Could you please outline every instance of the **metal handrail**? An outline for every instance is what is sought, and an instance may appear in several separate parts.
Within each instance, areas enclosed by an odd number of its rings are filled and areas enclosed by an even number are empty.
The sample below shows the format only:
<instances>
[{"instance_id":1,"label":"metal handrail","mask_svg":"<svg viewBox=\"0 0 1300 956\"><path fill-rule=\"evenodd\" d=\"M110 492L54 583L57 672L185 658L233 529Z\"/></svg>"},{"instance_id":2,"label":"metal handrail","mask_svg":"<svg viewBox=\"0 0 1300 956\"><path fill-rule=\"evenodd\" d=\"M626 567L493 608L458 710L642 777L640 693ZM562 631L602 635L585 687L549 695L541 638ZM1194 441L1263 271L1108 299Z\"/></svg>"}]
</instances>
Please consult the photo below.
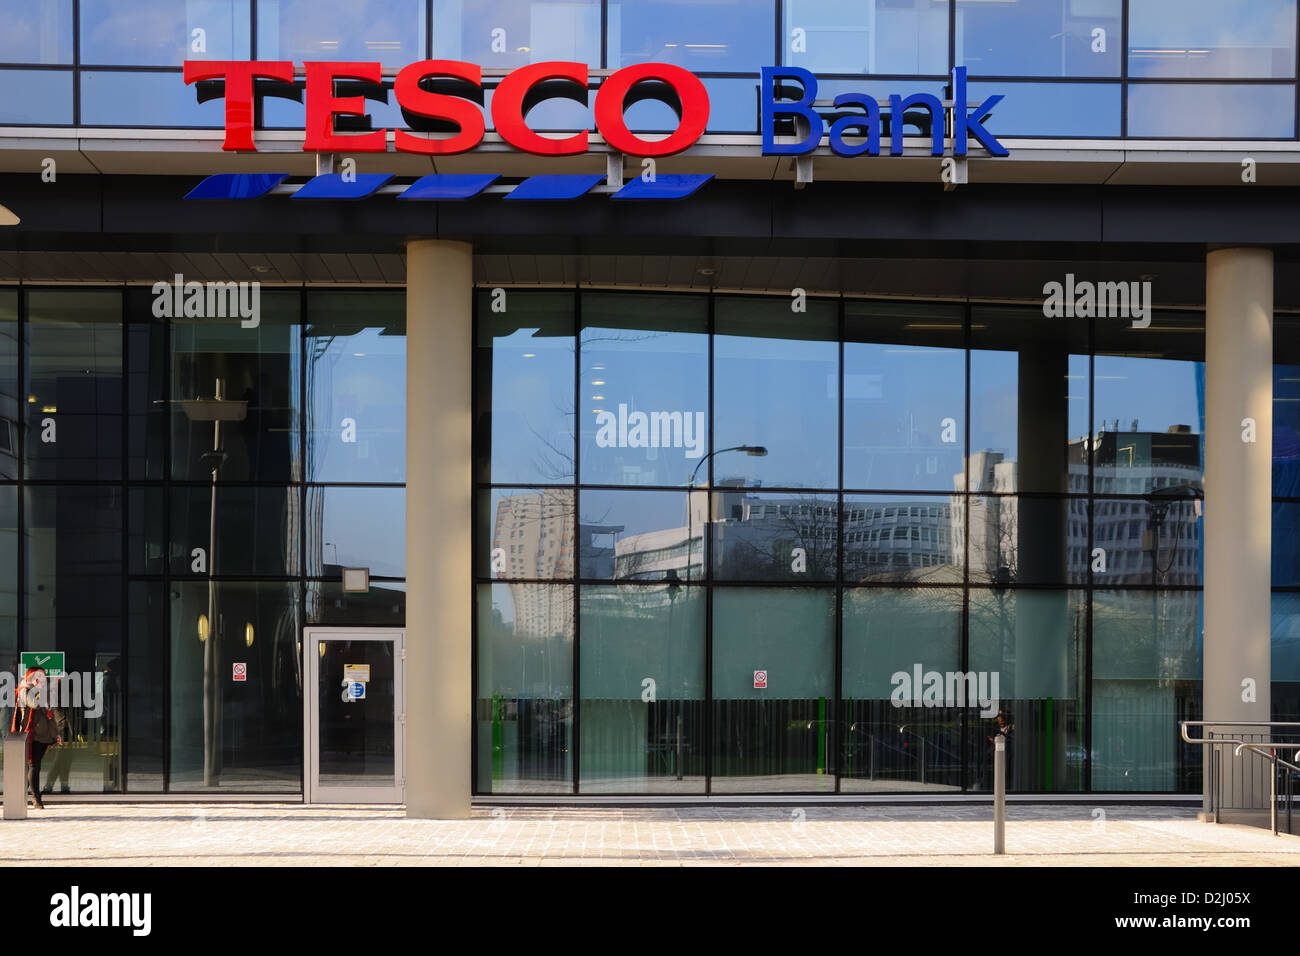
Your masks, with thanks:
<instances>
[{"instance_id":1,"label":"metal handrail","mask_svg":"<svg viewBox=\"0 0 1300 956\"><path fill-rule=\"evenodd\" d=\"M1247 741L1229 737L1192 738L1188 734L1189 727L1235 727L1278 728L1300 728L1300 722L1266 721L1184 721L1179 722L1181 738L1187 743L1211 745L1217 748L1227 744L1235 745L1233 756L1239 758L1243 750L1265 756L1270 762L1270 822L1273 835L1278 835L1277 810L1277 774L1279 764L1287 771L1287 831L1291 832L1292 804L1292 787L1291 774L1300 774L1300 766L1278 757L1278 750L1296 749L1295 759L1300 762L1300 741ZM1207 789L1215 821L1219 821L1219 803L1218 796L1219 778L1216 748L1211 769L1212 784Z\"/></svg>"}]
</instances>

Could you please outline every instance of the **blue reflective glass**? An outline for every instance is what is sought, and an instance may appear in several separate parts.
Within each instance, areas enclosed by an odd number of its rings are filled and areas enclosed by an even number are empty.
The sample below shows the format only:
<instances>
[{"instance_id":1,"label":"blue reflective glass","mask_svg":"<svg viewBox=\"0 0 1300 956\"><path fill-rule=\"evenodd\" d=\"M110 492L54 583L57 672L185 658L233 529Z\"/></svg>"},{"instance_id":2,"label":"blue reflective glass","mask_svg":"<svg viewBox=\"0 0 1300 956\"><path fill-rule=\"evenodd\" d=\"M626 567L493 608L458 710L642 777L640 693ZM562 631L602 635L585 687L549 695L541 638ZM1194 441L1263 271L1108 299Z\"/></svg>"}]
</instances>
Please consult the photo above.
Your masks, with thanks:
<instances>
[{"instance_id":1,"label":"blue reflective glass","mask_svg":"<svg viewBox=\"0 0 1300 956\"><path fill-rule=\"evenodd\" d=\"M423 58L425 31L426 5L422 0L259 0L257 8L257 55L259 59L283 59L297 62L327 60L380 62L387 67L400 67Z\"/></svg>"},{"instance_id":2,"label":"blue reflective glass","mask_svg":"<svg viewBox=\"0 0 1300 956\"><path fill-rule=\"evenodd\" d=\"M0 70L0 124L68 126L73 124L73 71L33 70Z\"/></svg>"},{"instance_id":3,"label":"blue reflective glass","mask_svg":"<svg viewBox=\"0 0 1300 956\"><path fill-rule=\"evenodd\" d=\"M222 97L198 104L194 85L185 85L180 73L81 71L81 121L83 125L121 127L223 127L225 122L225 102Z\"/></svg>"},{"instance_id":4,"label":"blue reflective glass","mask_svg":"<svg viewBox=\"0 0 1300 956\"><path fill-rule=\"evenodd\" d=\"M405 303L401 292L314 292L309 294L306 339L307 436L307 479L316 481L397 482L405 481L406 370Z\"/></svg>"},{"instance_id":5,"label":"blue reflective glass","mask_svg":"<svg viewBox=\"0 0 1300 956\"><path fill-rule=\"evenodd\" d=\"M478 441L486 460L480 460L480 478L503 483L555 483L574 479L574 376L575 372L574 299L570 293L529 292L506 289L497 294L485 289L478 298L479 402Z\"/></svg>"},{"instance_id":6,"label":"blue reflective glass","mask_svg":"<svg viewBox=\"0 0 1300 956\"><path fill-rule=\"evenodd\" d=\"M307 575L311 577L340 577L344 568L368 568L372 576L401 578L405 576L405 489L400 487L313 487L306 491L307 538L306 543Z\"/></svg>"},{"instance_id":7,"label":"blue reflective glass","mask_svg":"<svg viewBox=\"0 0 1300 956\"><path fill-rule=\"evenodd\" d=\"M758 78L703 77L702 81L709 96L710 112L707 131L713 133L753 133L758 131ZM639 100L627 108L624 119L632 131L670 131L677 128L678 118L671 108L660 100Z\"/></svg>"},{"instance_id":8,"label":"blue reflective glass","mask_svg":"<svg viewBox=\"0 0 1300 956\"><path fill-rule=\"evenodd\" d=\"M73 27L72 0L42 0L38 4L27 0L0 0L0 22L4 27L0 34L0 63L17 63L68 64L73 60Z\"/></svg>"},{"instance_id":9,"label":"blue reflective glass","mask_svg":"<svg viewBox=\"0 0 1300 956\"><path fill-rule=\"evenodd\" d=\"M847 580L863 582L958 583L962 582L964 557L963 545L964 521L961 497L941 495L845 495L843 509L844 575Z\"/></svg>"},{"instance_id":10,"label":"blue reflective glass","mask_svg":"<svg viewBox=\"0 0 1300 956\"><path fill-rule=\"evenodd\" d=\"M533 62L552 61L572 61L599 67L601 52L601 5L599 0L433 0L433 58L462 60L480 64L486 69L509 68Z\"/></svg>"},{"instance_id":11,"label":"blue reflective glass","mask_svg":"<svg viewBox=\"0 0 1300 956\"><path fill-rule=\"evenodd\" d=\"M846 336L851 340L844 345L844 480L846 487L868 489L953 490L955 477L961 475L965 438L965 389L964 310L959 306L913 306L905 303L846 303Z\"/></svg>"},{"instance_id":12,"label":"blue reflective glass","mask_svg":"<svg viewBox=\"0 0 1300 956\"><path fill-rule=\"evenodd\" d=\"M1273 427L1272 446L1273 496L1300 498L1300 362L1300 338L1297 334L1300 329L1295 318L1279 315L1274 320L1275 365L1273 371Z\"/></svg>"},{"instance_id":13,"label":"blue reflective glass","mask_svg":"<svg viewBox=\"0 0 1300 956\"><path fill-rule=\"evenodd\" d=\"M477 575L503 579L529 580L572 578L574 573L574 493L572 489L558 488L530 489L511 488L495 490L479 496L479 532L476 571Z\"/></svg>"},{"instance_id":14,"label":"blue reflective glass","mask_svg":"<svg viewBox=\"0 0 1300 956\"><path fill-rule=\"evenodd\" d=\"M179 66L185 60L215 59L219 60L248 59L250 48L250 17L248 0L191 0L183 4L168 0L81 0L79 16L81 64Z\"/></svg>"},{"instance_id":15,"label":"blue reflective glass","mask_svg":"<svg viewBox=\"0 0 1300 956\"><path fill-rule=\"evenodd\" d=\"M991 3L986 0L957 0L957 65L966 65L972 75L1051 76L1119 76L1120 64L1122 1L1118 0L1023 0L1013 3Z\"/></svg>"},{"instance_id":16,"label":"blue reflective glass","mask_svg":"<svg viewBox=\"0 0 1300 956\"><path fill-rule=\"evenodd\" d=\"M1120 83L1030 83L995 81L968 84L969 102L978 102L991 95L1001 94L1005 97L993 110L983 125L996 136L1111 137L1121 134L1122 98Z\"/></svg>"},{"instance_id":17,"label":"blue reflective glass","mask_svg":"<svg viewBox=\"0 0 1300 956\"><path fill-rule=\"evenodd\" d=\"M838 503L835 494L762 494L740 491L728 491L713 495L711 533L713 574L716 579L735 581L833 581L838 573Z\"/></svg>"},{"instance_id":18,"label":"blue reflective glass","mask_svg":"<svg viewBox=\"0 0 1300 956\"><path fill-rule=\"evenodd\" d=\"M1220 86L1196 84L1143 84L1128 85L1128 135L1132 137L1229 138L1292 138L1295 134L1295 87L1291 85L1238 85Z\"/></svg>"},{"instance_id":19,"label":"blue reflective glass","mask_svg":"<svg viewBox=\"0 0 1300 956\"><path fill-rule=\"evenodd\" d=\"M9 479L18 477L19 391L18 294L16 289L0 290L0 478Z\"/></svg>"},{"instance_id":20,"label":"blue reflective glass","mask_svg":"<svg viewBox=\"0 0 1300 956\"><path fill-rule=\"evenodd\" d=\"M719 298L715 304L713 484L731 483L742 486L832 488L838 485L839 370L834 303L808 300L805 312L793 312L794 299Z\"/></svg>"},{"instance_id":21,"label":"blue reflective glass","mask_svg":"<svg viewBox=\"0 0 1300 956\"><path fill-rule=\"evenodd\" d=\"M1159 488L1200 487L1204 466L1205 400L1204 321L1201 313L1154 313L1147 328L1136 328L1112 319L1096 321L1097 354L1094 359L1094 491L1107 494L1146 493Z\"/></svg>"},{"instance_id":22,"label":"blue reflective glass","mask_svg":"<svg viewBox=\"0 0 1300 956\"><path fill-rule=\"evenodd\" d=\"M707 497L704 492L582 489L579 528L580 576L584 578L617 579L649 581L699 581L703 579L704 536L708 526Z\"/></svg>"},{"instance_id":23,"label":"blue reflective glass","mask_svg":"<svg viewBox=\"0 0 1300 956\"><path fill-rule=\"evenodd\" d=\"M770 64L774 55L775 7L769 0L637 0L630 2L611 1L608 5L607 62L611 68L646 62L673 63L697 72L756 72L761 66Z\"/></svg>"},{"instance_id":24,"label":"blue reflective glass","mask_svg":"<svg viewBox=\"0 0 1300 956\"><path fill-rule=\"evenodd\" d=\"M591 294L583 297L582 310L580 403L582 408L581 453L582 481L594 484L685 485L708 449L708 302L703 296L663 297Z\"/></svg>"},{"instance_id":25,"label":"blue reflective glass","mask_svg":"<svg viewBox=\"0 0 1300 956\"><path fill-rule=\"evenodd\" d=\"M804 67L816 73L889 74L942 74L947 73L949 10L946 0L784 0L783 12L782 63Z\"/></svg>"},{"instance_id":26,"label":"blue reflective glass","mask_svg":"<svg viewBox=\"0 0 1300 956\"><path fill-rule=\"evenodd\" d=\"M1275 501L1272 505L1272 587L1300 586L1300 510L1300 503Z\"/></svg>"},{"instance_id":27,"label":"blue reflective glass","mask_svg":"<svg viewBox=\"0 0 1300 956\"><path fill-rule=\"evenodd\" d=\"M1270 670L1272 682L1300 682L1300 593L1288 592L1274 592L1271 597L1271 655ZM1275 714L1274 719L1297 720L1296 716L1280 717ZM1293 528L1292 534L1300 533L1300 528ZM1275 578L1274 584L1280 583Z\"/></svg>"},{"instance_id":28,"label":"blue reflective glass","mask_svg":"<svg viewBox=\"0 0 1300 956\"><path fill-rule=\"evenodd\" d=\"M1128 36L1129 75L1134 76L1173 77L1276 78L1295 77L1296 25L1296 0L1130 0Z\"/></svg>"}]
</instances>

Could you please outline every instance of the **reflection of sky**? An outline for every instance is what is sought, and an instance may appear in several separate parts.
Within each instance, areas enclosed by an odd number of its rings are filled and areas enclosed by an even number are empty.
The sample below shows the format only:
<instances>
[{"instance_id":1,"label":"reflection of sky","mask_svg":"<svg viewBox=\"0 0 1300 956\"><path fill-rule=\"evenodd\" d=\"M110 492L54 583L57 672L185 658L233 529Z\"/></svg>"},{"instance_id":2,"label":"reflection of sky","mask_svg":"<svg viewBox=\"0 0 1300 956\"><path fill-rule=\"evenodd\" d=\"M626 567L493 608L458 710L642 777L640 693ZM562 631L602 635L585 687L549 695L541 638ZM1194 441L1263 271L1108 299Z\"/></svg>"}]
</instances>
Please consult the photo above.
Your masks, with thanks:
<instances>
[{"instance_id":1,"label":"reflection of sky","mask_svg":"<svg viewBox=\"0 0 1300 956\"><path fill-rule=\"evenodd\" d=\"M580 509L581 525L623 525L624 529L619 538L654 531L687 527L687 492L585 491L581 493Z\"/></svg>"},{"instance_id":2,"label":"reflection of sky","mask_svg":"<svg viewBox=\"0 0 1300 956\"><path fill-rule=\"evenodd\" d=\"M965 63L973 75L1118 76L1119 70L1121 0L1093 0L1084 7L1075 0L1047 0L1043 2L1007 4L959 0L957 8L958 64ZM1106 31L1106 50L1094 52L1092 32L1099 27Z\"/></svg>"},{"instance_id":3,"label":"reflection of sky","mask_svg":"<svg viewBox=\"0 0 1300 956\"><path fill-rule=\"evenodd\" d=\"M572 426L574 357L572 337L535 335L536 329L524 328L509 336L493 338L492 405L492 479L501 483L572 480L573 450Z\"/></svg>"},{"instance_id":4,"label":"reflection of sky","mask_svg":"<svg viewBox=\"0 0 1300 956\"><path fill-rule=\"evenodd\" d=\"M1128 93L1128 135L1133 136L1215 138L1254 137L1291 137L1294 132L1293 108L1295 92L1293 84L1278 85L1217 86L1198 84L1131 84Z\"/></svg>"},{"instance_id":5,"label":"reflection of sky","mask_svg":"<svg viewBox=\"0 0 1300 956\"><path fill-rule=\"evenodd\" d=\"M1130 431L1131 419L1138 418L1138 431L1164 432L1170 425L1189 425L1193 433L1199 432L1202 418L1196 383L1197 362L1098 355L1095 361L1095 417L1099 431L1103 422L1119 419L1119 431Z\"/></svg>"},{"instance_id":6,"label":"reflection of sky","mask_svg":"<svg viewBox=\"0 0 1300 956\"><path fill-rule=\"evenodd\" d=\"M1133 0L1130 6L1129 39L1131 75L1170 75L1170 66L1183 63L1179 53L1151 56L1132 52L1151 49L1216 51L1236 47L1238 69L1219 75L1270 76L1275 61L1274 50L1284 53L1281 61L1288 72L1294 69L1293 56L1295 33L1295 0L1251 0L1247 2L1225 2L1221 0ZM1241 70L1242 60L1251 65L1247 70ZM1205 59L1191 61L1205 63Z\"/></svg>"},{"instance_id":7,"label":"reflection of sky","mask_svg":"<svg viewBox=\"0 0 1300 956\"><path fill-rule=\"evenodd\" d=\"M788 38L793 29L804 29L805 51L794 53L791 42L785 45L782 62L803 67L817 73L857 73L874 74L945 73L947 69L948 4L922 0L785 0L783 7L783 27Z\"/></svg>"}]
</instances>

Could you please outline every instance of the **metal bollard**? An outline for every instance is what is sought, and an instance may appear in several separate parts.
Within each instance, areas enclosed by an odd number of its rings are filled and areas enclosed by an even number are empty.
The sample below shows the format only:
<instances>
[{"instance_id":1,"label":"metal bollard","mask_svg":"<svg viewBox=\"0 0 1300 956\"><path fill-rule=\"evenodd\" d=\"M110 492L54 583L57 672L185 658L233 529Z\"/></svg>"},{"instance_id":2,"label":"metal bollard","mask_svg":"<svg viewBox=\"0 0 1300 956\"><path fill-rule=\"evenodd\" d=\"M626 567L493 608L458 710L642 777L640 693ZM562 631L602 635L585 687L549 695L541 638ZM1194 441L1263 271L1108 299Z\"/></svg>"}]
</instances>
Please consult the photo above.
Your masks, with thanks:
<instances>
[{"instance_id":1,"label":"metal bollard","mask_svg":"<svg viewBox=\"0 0 1300 956\"><path fill-rule=\"evenodd\" d=\"M3 776L4 801L3 820L27 819L27 733L11 733L5 736L3 754L4 765Z\"/></svg>"},{"instance_id":2,"label":"metal bollard","mask_svg":"<svg viewBox=\"0 0 1300 956\"><path fill-rule=\"evenodd\" d=\"M1006 757L1006 737L999 733L995 738L994 781L994 855L1005 854L1005 840L1006 784L1005 779Z\"/></svg>"}]
</instances>

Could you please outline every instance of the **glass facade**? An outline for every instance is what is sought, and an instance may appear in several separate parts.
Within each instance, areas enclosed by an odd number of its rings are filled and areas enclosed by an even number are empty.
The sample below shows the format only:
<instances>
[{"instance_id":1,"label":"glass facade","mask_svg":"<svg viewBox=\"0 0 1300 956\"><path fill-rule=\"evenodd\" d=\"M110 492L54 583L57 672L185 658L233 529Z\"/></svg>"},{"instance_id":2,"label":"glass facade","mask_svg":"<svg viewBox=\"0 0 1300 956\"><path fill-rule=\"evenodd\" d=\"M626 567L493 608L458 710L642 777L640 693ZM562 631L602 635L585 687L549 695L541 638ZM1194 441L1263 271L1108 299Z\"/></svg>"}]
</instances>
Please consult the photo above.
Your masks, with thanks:
<instances>
[{"instance_id":1,"label":"glass facade","mask_svg":"<svg viewBox=\"0 0 1300 956\"><path fill-rule=\"evenodd\" d=\"M238 319L156 319L149 289L0 288L0 654L14 662L19 651L62 651L73 697L72 742L45 763L47 786L76 793L302 792L302 627L316 623L402 627L405 619L405 317L402 291L263 290L260 326L245 330ZM369 567L370 593L343 593L342 567ZM204 680L213 675L218 692L205 708ZM235 663L245 665L246 681L229 680Z\"/></svg>"},{"instance_id":2,"label":"glass facade","mask_svg":"<svg viewBox=\"0 0 1300 956\"><path fill-rule=\"evenodd\" d=\"M998 136L1205 139L1295 139L1297 0L1053 0L500 0L372 0L348 3L301 0L50 0L36 5L5 0L0 7L6 30L0 41L0 123L13 125L220 128L224 119L220 98L200 103L178 74L185 59L225 59L379 61L389 73L383 88L365 92L373 126L405 128L409 123L392 99L392 72L406 64L431 57L479 62L485 69L485 107L502 71L542 60L576 61L609 70L645 62L675 63L700 75L712 98L711 132L753 133L758 131L758 70L772 64L802 66L825 78L827 93L844 77L870 76L883 95L944 87L954 65L968 68L973 99L996 91L1007 95L987 125ZM592 88L586 105L554 98L532 107L528 119L538 130L590 127ZM256 123L265 128L300 127L303 121L301 80L293 99L259 89ZM675 122L671 110L657 100L641 100L626 110L631 128L655 132Z\"/></svg>"},{"instance_id":3,"label":"glass facade","mask_svg":"<svg viewBox=\"0 0 1300 956\"><path fill-rule=\"evenodd\" d=\"M990 719L1006 707L1017 724L1011 788L1024 792L1193 791L1199 787L1199 754L1165 740L1161 728L1199 713L1202 561L1199 498L1204 458L1204 325L1202 312L1155 312L1147 329L1104 319L1044 319L1042 308L914 302L783 297L506 290L504 312L487 290L478 298L477 793L687 793L977 791L990 787Z\"/></svg>"}]
</instances>

